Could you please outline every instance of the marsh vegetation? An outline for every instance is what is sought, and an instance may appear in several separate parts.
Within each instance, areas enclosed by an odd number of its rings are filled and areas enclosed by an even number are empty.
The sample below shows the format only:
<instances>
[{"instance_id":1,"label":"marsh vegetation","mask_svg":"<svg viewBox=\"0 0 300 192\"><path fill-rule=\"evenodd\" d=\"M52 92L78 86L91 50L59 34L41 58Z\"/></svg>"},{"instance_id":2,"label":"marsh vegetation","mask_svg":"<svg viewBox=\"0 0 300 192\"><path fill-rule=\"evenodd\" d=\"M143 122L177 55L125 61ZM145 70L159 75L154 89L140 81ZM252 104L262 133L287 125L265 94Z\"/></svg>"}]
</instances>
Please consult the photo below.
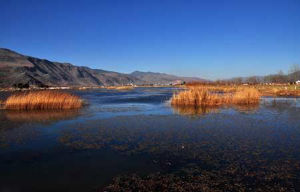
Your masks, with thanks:
<instances>
[{"instance_id":1,"label":"marsh vegetation","mask_svg":"<svg viewBox=\"0 0 300 192\"><path fill-rule=\"evenodd\" d=\"M260 100L260 93L254 88L247 88L237 89L233 91L225 91L224 89L222 93L216 91L216 89L211 89L203 87L189 87L188 90L185 90L173 95L171 99L171 105L194 106L202 106L207 107L226 105L245 105L258 104Z\"/></svg>"},{"instance_id":2,"label":"marsh vegetation","mask_svg":"<svg viewBox=\"0 0 300 192\"><path fill-rule=\"evenodd\" d=\"M3 108L5 109L12 110L49 110L70 109L74 109L82 107L83 103L83 100L79 98L79 97L69 93L56 91L31 91L27 92L22 92L13 94L6 99L3 104Z\"/></svg>"}]
</instances>

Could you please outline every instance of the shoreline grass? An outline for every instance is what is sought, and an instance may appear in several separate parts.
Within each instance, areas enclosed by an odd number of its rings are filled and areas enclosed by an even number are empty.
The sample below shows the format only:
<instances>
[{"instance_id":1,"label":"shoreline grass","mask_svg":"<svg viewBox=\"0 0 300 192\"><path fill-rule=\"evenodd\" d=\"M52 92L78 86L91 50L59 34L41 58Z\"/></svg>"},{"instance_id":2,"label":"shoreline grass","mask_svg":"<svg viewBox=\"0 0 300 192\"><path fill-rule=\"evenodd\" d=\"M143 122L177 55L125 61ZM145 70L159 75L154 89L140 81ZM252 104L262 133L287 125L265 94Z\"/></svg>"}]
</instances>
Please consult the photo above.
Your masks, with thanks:
<instances>
[{"instance_id":1,"label":"shoreline grass","mask_svg":"<svg viewBox=\"0 0 300 192\"><path fill-rule=\"evenodd\" d=\"M82 107L84 101L77 96L76 96L69 93L57 91L28 91L30 92L17 93L10 96L6 99L3 104L3 108L9 110L46 110L48 109L53 110L72 109L76 109Z\"/></svg>"},{"instance_id":2,"label":"shoreline grass","mask_svg":"<svg viewBox=\"0 0 300 192\"><path fill-rule=\"evenodd\" d=\"M121 90L131 90L135 88L132 86L109 86L104 88L108 89Z\"/></svg>"},{"instance_id":3,"label":"shoreline grass","mask_svg":"<svg viewBox=\"0 0 300 192\"><path fill-rule=\"evenodd\" d=\"M232 93L245 88L254 88L258 90L261 95L262 96L283 97L300 97L300 86L298 85L278 84L269 84L271 85L266 84L246 85L228 85L208 84L202 84L190 83L192 84L187 84L182 87L187 88L198 88L202 87L214 92Z\"/></svg>"}]
</instances>

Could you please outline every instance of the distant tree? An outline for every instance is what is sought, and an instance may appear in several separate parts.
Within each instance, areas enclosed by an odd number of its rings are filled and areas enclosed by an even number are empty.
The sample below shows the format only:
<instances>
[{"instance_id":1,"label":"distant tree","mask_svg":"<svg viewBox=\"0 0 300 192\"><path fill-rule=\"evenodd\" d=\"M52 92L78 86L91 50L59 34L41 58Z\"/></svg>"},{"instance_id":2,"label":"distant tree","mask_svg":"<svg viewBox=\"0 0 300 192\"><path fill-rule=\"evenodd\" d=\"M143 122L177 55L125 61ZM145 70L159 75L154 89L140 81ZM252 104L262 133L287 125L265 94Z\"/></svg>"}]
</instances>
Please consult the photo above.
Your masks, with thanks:
<instances>
[{"instance_id":1,"label":"distant tree","mask_svg":"<svg viewBox=\"0 0 300 192\"><path fill-rule=\"evenodd\" d=\"M265 76L264 78L264 82L267 83L288 83L289 81L288 76L284 74L282 70L280 70L277 74L269 75Z\"/></svg>"},{"instance_id":2,"label":"distant tree","mask_svg":"<svg viewBox=\"0 0 300 192\"><path fill-rule=\"evenodd\" d=\"M250 77L246 79L246 83L251 84L256 84L260 83L260 80L255 76L251 76L253 77Z\"/></svg>"},{"instance_id":3,"label":"distant tree","mask_svg":"<svg viewBox=\"0 0 300 192\"><path fill-rule=\"evenodd\" d=\"M234 84L238 84L238 85L243 83L243 79L240 77L236 77L238 78L234 78L233 81Z\"/></svg>"},{"instance_id":4,"label":"distant tree","mask_svg":"<svg viewBox=\"0 0 300 192\"><path fill-rule=\"evenodd\" d=\"M289 74L294 73L300 71L300 67L299 64L294 64L290 67L289 72Z\"/></svg>"},{"instance_id":5,"label":"distant tree","mask_svg":"<svg viewBox=\"0 0 300 192\"><path fill-rule=\"evenodd\" d=\"M281 69L276 76L275 74L274 81L277 83L287 83L288 81L287 75L286 77Z\"/></svg>"},{"instance_id":6,"label":"distant tree","mask_svg":"<svg viewBox=\"0 0 300 192\"><path fill-rule=\"evenodd\" d=\"M278 75L283 76L284 76L284 72L281 70L279 70L278 73Z\"/></svg>"},{"instance_id":7,"label":"distant tree","mask_svg":"<svg viewBox=\"0 0 300 192\"><path fill-rule=\"evenodd\" d=\"M289 70L289 74L288 77L289 75L289 80L290 82L294 82L298 80L299 80L300 72L300 66L297 64L295 64L291 66Z\"/></svg>"}]
</instances>

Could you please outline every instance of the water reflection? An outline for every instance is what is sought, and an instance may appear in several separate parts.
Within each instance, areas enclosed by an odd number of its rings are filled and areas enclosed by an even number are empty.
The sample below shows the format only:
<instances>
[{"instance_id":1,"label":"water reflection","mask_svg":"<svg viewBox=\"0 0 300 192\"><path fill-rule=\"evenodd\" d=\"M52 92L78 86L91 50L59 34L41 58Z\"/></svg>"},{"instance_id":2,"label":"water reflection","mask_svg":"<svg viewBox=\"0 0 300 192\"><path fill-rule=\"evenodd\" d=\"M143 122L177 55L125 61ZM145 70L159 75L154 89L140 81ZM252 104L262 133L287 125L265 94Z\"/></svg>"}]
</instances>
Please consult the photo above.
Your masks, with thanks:
<instances>
[{"instance_id":1,"label":"water reflection","mask_svg":"<svg viewBox=\"0 0 300 192\"><path fill-rule=\"evenodd\" d=\"M78 116L79 115L79 111L77 110L48 110L46 111L5 111L4 114L6 118L10 121L17 122L30 122L47 123L56 121L61 120L71 119Z\"/></svg>"},{"instance_id":2,"label":"water reflection","mask_svg":"<svg viewBox=\"0 0 300 192\"><path fill-rule=\"evenodd\" d=\"M228 108L232 108L238 111L239 112L248 113L252 113L258 110L259 106L259 104L256 104L252 105L237 105L221 107L217 107L191 106L177 106L173 105L172 108L174 113L182 115L191 116L201 116L212 113L219 113L221 109Z\"/></svg>"},{"instance_id":3,"label":"water reflection","mask_svg":"<svg viewBox=\"0 0 300 192\"><path fill-rule=\"evenodd\" d=\"M0 122L1 120L0 129L0 147L5 148L15 145L23 145L41 137L47 126L51 126L54 123L61 120L67 120L72 119L76 117L80 114L79 111L75 110L43 111L10 111L6 110L0 112Z\"/></svg>"},{"instance_id":4,"label":"water reflection","mask_svg":"<svg viewBox=\"0 0 300 192\"><path fill-rule=\"evenodd\" d=\"M181 115L194 116L199 116L204 115L210 113L217 113L221 110L219 108L215 107L206 107L188 106L172 106L173 112Z\"/></svg>"},{"instance_id":5,"label":"water reflection","mask_svg":"<svg viewBox=\"0 0 300 192\"><path fill-rule=\"evenodd\" d=\"M258 110L259 108L259 104L253 104L251 105L234 105L233 108L239 112L246 113L252 113Z\"/></svg>"}]
</instances>

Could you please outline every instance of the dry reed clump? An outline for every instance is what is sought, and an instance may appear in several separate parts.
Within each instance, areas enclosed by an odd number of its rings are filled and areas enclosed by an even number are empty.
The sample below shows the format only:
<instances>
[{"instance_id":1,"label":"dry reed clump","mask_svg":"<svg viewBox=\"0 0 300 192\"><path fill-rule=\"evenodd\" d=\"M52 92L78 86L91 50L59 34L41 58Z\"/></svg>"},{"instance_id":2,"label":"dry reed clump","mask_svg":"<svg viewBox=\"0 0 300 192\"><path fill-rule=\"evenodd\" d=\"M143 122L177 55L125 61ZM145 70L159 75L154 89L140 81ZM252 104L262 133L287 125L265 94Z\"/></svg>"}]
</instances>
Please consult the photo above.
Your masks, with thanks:
<instances>
[{"instance_id":1,"label":"dry reed clump","mask_svg":"<svg viewBox=\"0 0 300 192\"><path fill-rule=\"evenodd\" d=\"M245 105L258 104L261 96L258 90L254 88L245 88L233 94L232 99L232 103L234 104Z\"/></svg>"},{"instance_id":2,"label":"dry reed clump","mask_svg":"<svg viewBox=\"0 0 300 192\"><path fill-rule=\"evenodd\" d=\"M190 89L180 92L177 94L173 95L171 102L172 105L193 106L217 106L223 104L226 98L219 95L218 94L209 92L208 89L202 88L190 88Z\"/></svg>"},{"instance_id":3,"label":"dry reed clump","mask_svg":"<svg viewBox=\"0 0 300 192\"><path fill-rule=\"evenodd\" d=\"M259 103L260 98L260 94L259 93L256 89L252 88L237 89L237 91L233 93L221 93L223 94L216 93L206 88L200 87L198 88L194 87L187 90L174 94L171 100L171 104L173 105L188 106L218 106L231 104L242 105L256 104Z\"/></svg>"},{"instance_id":4,"label":"dry reed clump","mask_svg":"<svg viewBox=\"0 0 300 192\"><path fill-rule=\"evenodd\" d=\"M4 103L4 109L19 110L41 110L52 109L52 110L56 109L60 110L61 109L72 109L79 108L83 105L83 101L77 96L67 93L56 91L31 91L33 92L28 92L16 94L14 94L7 98L7 99Z\"/></svg>"}]
</instances>

